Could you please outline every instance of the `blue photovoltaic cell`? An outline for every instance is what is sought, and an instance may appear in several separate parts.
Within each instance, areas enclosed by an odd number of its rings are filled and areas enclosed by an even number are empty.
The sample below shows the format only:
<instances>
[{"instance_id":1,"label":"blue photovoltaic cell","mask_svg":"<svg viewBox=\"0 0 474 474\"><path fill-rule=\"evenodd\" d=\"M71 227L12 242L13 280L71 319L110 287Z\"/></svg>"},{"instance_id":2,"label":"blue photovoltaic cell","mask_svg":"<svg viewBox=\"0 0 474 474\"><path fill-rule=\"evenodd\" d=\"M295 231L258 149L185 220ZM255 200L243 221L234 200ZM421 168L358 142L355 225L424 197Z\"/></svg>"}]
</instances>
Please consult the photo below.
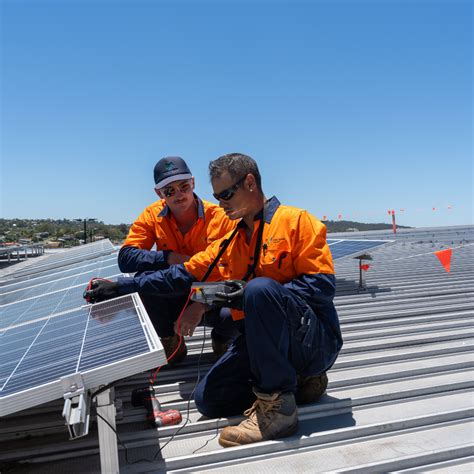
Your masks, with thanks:
<instances>
[{"instance_id":1,"label":"blue photovoltaic cell","mask_svg":"<svg viewBox=\"0 0 474 474\"><path fill-rule=\"evenodd\" d=\"M102 304L80 308L65 314L51 316L38 321L9 329L0 334L0 394L4 396L57 380L64 376L77 372L81 373L142 354L148 353L150 349L131 296Z\"/></svg>"},{"instance_id":2,"label":"blue photovoltaic cell","mask_svg":"<svg viewBox=\"0 0 474 474\"><path fill-rule=\"evenodd\" d=\"M356 255L375 248L386 244L391 241L371 240L346 240L327 239L328 244L330 248L333 260L344 257L352 255Z\"/></svg>"},{"instance_id":3,"label":"blue photovoltaic cell","mask_svg":"<svg viewBox=\"0 0 474 474\"><path fill-rule=\"evenodd\" d=\"M23 300L27 298L38 297L44 294L66 289L80 284L85 287L91 279L95 277L106 278L110 278L122 275L115 260L111 263L107 262L107 265L97 264L96 267L82 273L77 273L79 270L73 276L63 277L59 279L51 277L51 281L46 281L43 283L38 283L32 286L0 294L0 306L5 305L17 301ZM3 313L2 308L0 307L0 315ZM87 270L91 267L83 267Z\"/></svg>"},{"instance_id":4,"label":"blue photovoltaic cell","mask_svg":"<svg viewBox=\"0 0 474 474\"><path fill-rule=\"evenodd\" d=\"M95 268L103 263L103 265L108 264L117 260L117 253L113 254L82 262L78 262L59 268L51 269L39 272L28 276L12 279L4 283L0 288L0 294L13 290L24 288L46 281L76 274L91 268Z\"/></svg>"},{"instance_id":5,"label":"blue photovoltaic cell","mask_svg":"<svg viewBox=\"0 0 474 474\"><path fill-rule=\"evenodd\" d=\"M32 275L50 269L58 268L72 263L85 261L91 259L114 252L114 248L110 241L107 239L98 242L77 247L49 256L33 265L26 267L13 274L13 278L21 277L27 275Z\"/></svg>"},{"instance_id":6,"label":"blue photovoltaic cell","mask_svg":"<svg viewBox=\"0 0 474 474\"><path fill-rule=\"evenodd\" d=\"M85 304L85 300L82 297L85 287L81 285L76 287L67 289L59 292L41 296L28 300L23 300L0 308L0 323L2 328L6 328L40 318L77 308Z\"/></svg>"}]
</instances>

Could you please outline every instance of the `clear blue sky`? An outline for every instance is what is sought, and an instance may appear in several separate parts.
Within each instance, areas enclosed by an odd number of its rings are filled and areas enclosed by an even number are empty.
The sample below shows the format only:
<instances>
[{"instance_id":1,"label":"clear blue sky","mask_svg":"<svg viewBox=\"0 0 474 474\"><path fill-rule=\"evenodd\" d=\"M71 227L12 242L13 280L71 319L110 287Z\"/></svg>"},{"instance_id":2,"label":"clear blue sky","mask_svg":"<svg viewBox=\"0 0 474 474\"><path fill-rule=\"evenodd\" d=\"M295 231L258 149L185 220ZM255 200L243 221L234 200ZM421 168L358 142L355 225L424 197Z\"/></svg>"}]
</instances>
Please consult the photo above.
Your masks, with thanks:
<instances>
[{"instance_id":1,"label":"clear blue sky","mask_svg":"<svg viewBox=\"0 0 474 474\"><path fill-rule=\"evenodd\" d=\"M107 223L131 223L154 198L152 168L160 157L179 154L187 160L197 180L198 195L213 201L207 171L209 161L225 153L239 151L253 156L259 164L267 197L275 194L284 203L307 209L318 217L342 218L368 222L389 222L387 209L397 209L399 224L422 226L469 224L473 222L472 117L472 4L469 0L331 1L120 1L41 1L1 0L1 82L1 216L8 218L97 218Z\"/></svg>"}]
</instances>

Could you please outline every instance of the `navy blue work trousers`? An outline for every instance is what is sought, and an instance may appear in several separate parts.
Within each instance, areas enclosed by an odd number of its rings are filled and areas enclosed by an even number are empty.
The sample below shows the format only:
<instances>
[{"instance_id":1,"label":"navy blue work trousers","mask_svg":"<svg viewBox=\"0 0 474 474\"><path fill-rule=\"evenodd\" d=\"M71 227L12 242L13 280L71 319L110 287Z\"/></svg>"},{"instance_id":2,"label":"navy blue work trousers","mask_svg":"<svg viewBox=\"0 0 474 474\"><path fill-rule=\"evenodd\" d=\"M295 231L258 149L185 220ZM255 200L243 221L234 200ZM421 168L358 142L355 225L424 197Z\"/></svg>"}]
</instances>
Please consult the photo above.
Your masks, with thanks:
<instances>
[{"instance_id":1,"label":"navy blue work trousers","mask_svg":"<svg viewBox=\"0 0 474 474\"><path fill-rule=\"evenodd\" d=\"M159 337L169 337L174 335L174 323L180 315L187 300L187 296L177 297L164 297L148 294L141 294L140 297ZM228 309L212 309L206 312L203 321L207 327L211 327L212 331L211 335L213 339L224 343L236 337L238 334L235 323L232 319Z\"/></svg>"},{"instance_id":2,"label":"navy blue work trousers","mask_svg":"<svg viewBox=\"0 0 474 474\"><path fill-rule=\"evenodd\" d=\"M264 393L296 391L297 375L318 375L326 371L333 365L340 348L337 338L323 322L324 318L319 318L305 301L274 280L262 276L250 281L245 288L244 297L244 307L245 319L241 321L241 332L229 349L214 365L198 384L195 393L195 401L199 412L208 417L219 417L242 414L245 409L249 408L255 399L253 388ZM331 309L335 311L331 302Z\"/></svg>"}]
</instances>

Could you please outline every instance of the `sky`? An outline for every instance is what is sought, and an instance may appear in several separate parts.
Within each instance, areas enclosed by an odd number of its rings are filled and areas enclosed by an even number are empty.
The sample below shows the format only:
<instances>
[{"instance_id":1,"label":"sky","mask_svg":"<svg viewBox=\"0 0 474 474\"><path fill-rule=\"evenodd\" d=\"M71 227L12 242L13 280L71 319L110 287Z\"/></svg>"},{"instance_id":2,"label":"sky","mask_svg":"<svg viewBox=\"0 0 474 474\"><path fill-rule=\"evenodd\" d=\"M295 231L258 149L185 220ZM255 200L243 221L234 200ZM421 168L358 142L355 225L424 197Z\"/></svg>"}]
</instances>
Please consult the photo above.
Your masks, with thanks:
<instances>
[{"instance_id":1,"label":"sky","mask_svg":"<svg viewBox=\"0 0 474 474\"><path fill-rule=\"evenodd\" d=\"M467 0L230 1L92 0L0 0L1 34L0 114L1 123L0 218L95 218L110 224L131 223L154 199L153 165L163 156L180 155L186 160L196 179L196 192L201 198L214 201L207 171L209 162L226 153L239 152L252 156L258 163L266 196L276 195L282 203L306 209L319 218L391 223L387 210L395 209L398 224L419 227L473 224L472 102L472 2Z\"/></svg>"}]
</instances>

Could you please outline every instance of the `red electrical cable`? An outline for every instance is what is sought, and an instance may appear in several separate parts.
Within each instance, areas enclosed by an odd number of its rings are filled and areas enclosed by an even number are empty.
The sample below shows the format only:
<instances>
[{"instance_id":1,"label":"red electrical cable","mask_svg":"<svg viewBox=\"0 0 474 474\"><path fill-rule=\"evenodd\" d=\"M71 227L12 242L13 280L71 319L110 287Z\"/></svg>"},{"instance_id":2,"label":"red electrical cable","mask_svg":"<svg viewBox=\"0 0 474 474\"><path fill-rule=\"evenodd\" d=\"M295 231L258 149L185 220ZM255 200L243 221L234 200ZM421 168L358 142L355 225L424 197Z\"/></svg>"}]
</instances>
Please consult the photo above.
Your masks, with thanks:
<instances>
[{"instance_id":1,"label":"red electrical cable","mask_svg":"<svg viewBox=\"0 0 474 474\"><path fill-rule=\"evenodd\" d=\"M196 289L191 289L187 299L179 316L177 320L177 327L179 336L179 340L178 345L174 352L167 359L167 364L171 361L181 347L183 341L183 337L181 331L181 320L185 310L187 307L193 294L195 293ZM152 374L152 376L149 381L152 386L156 379L157 375L161 369L166 364L162 364L162 365L156 368Z\"/></svg>"}]
</instances>

